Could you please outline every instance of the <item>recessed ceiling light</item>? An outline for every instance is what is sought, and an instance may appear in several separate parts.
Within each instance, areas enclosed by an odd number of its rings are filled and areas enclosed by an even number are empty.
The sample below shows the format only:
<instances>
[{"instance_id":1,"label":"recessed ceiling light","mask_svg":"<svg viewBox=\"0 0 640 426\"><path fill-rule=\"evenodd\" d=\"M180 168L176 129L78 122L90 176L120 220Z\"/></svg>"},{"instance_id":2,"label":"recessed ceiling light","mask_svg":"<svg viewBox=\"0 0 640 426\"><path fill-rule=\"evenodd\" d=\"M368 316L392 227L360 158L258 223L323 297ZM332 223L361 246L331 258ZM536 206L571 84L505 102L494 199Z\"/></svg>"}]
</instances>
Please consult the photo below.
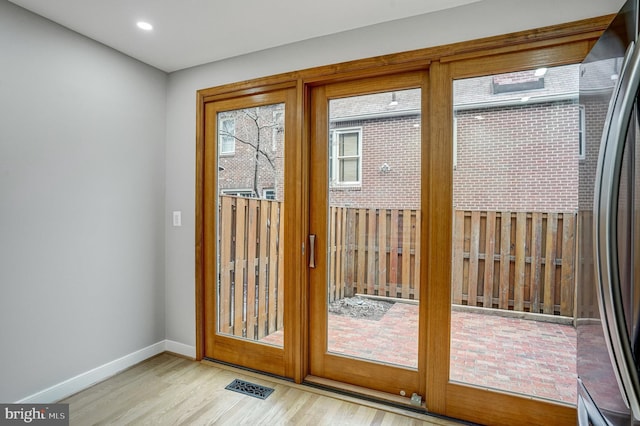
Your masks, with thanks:
<instances>
[{"instance_id":1,"label":"recessed ceiling light","mask_svg":"<svg viewBox=\"0 0 640 426\"><path fill-rule=\"evenodd\" d=\"M138 28L148 31L152 30L153 28L153 27L150 23L142 21L138 21L137 24Z\"/></svg>"},{"instance_id":2,"label":"recessed ceiling light","mask_svg":"<svg viewBox=\"0 0 640 426\"><path fill-rule=\"evenodd\" d=\"M523 96L520 100L521 102L525 102L529 101L530 97L526 96L524 98Z\"/></svg>"}]
</instances>

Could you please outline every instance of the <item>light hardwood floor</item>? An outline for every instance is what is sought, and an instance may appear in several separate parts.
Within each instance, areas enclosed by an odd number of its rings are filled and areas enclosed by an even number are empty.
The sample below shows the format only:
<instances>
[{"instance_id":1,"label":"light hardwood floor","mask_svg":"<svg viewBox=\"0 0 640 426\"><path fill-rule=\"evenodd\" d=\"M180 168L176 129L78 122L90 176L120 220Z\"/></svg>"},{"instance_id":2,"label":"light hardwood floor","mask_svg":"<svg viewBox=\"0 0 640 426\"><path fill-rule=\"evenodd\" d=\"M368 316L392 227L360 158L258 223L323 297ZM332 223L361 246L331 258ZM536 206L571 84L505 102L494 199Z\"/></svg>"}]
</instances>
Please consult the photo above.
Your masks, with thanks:
<instances>
[{"instance_id":1,"label":"light hardwood floor","mask_svg":"<svg viewBox=\"0 0 640 426\"><path fill-rule=\"evenodd\" d=\"M424 425L455 426L461 423L344 396L237 369L208 362L197 362L166 353L150 359L90 388L61 401L70 405L70 422L71 426L100 425L346 425ZM274 392L266 399L262 400L225 389L235 378L273 388Z\"/></svg>"}]
</instances>

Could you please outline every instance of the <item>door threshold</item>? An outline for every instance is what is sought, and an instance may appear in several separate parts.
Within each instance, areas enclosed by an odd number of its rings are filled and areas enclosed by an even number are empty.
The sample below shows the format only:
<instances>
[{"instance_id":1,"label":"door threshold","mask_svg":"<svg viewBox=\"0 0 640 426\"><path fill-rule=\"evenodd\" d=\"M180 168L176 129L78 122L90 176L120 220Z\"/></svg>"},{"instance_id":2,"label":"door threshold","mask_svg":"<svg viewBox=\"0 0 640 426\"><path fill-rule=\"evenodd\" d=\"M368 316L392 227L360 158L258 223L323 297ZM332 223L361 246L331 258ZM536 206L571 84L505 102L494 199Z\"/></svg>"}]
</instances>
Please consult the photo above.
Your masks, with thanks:
<instances>
[{"instance_id":1,"label":"door threshold","mask_svg":"<svg viewBox=\"0 0 640 426\"><path fill-rule=\"evenodd\" d=\"M304 378L303 384L332 392L380 403L390 405L404 410L408 410L423 414L427 413L427 409L423 401L418 405L412 404L410 396L402 396L345 383L317 376L309 375Z\"/></svg>"},{"instance_id":2,"label":"door threshold","mask_svg":"<svg viewBox=\"0 0 640 426\"><path fill-rule=\"evenodd\" d=\"M327 392L335 397L349 401L357 401L361 404L423 420L428 419L429 422L439 424L438 419L443 421L447 426L451 421L461 425L476 426L480 426L475 423L453 418L443 415L430 412L427 409L424 402L419 406L411 403L411 398L375 390L311 375L307 375L302 383L312 389L316 389L321 392Z\"/></svg>"},{"instance_id":3,"label":"door threshold","mask_svg":"<svg viewBox=\"0 0 640 426\"><path fill-rule=\"evenodd\" d=\"M443 425L448 425L452 422L463 425L473 425L475 424L428 412L425 408L406 405L408 402L400 403L394 402L394 399L402 399L402 397L376 391L372 391L362 387L362 392L352 392L337 386L345 384L312 376L307 376L302 384L298 384L287 378L280 377L218 361L210 358L204 358L200 363L255 378L265 380L284 385L297 389L304 390L320 395L335 398L343 401L350 402L404 416L421 421L428 421L438 424L440 419ZM335 387L320 384L320 382L330 382L336 384ZM365 391L369 391L369 395L367 396ZM380 398L385 396L393 398ZM355 386L347 386L355 388Z\"/></svg>"}]
</instances>

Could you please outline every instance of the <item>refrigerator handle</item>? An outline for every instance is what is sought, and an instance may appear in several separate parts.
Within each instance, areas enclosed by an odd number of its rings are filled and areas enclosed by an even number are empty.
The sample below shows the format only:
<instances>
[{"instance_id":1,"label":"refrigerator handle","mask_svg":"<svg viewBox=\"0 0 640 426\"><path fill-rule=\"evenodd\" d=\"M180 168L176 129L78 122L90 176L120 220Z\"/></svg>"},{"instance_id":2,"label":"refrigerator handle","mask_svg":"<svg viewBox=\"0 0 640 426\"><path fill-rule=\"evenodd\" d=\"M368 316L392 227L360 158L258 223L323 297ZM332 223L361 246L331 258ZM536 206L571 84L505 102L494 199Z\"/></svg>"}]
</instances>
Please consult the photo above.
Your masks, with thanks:
<instances>
[{"instance_id":1,"label":"refrigerator handle","mask_svg":"<svg viewBox=\"0 0 640 426\"><path fill-rule=\"evenodd\" d=\"M623 396L632 412L635 419L640 419L640 380L627 330L620 281L617 240L618 230L618 193L620 185L620 173L625 142L640 82L640 51L632 41L627 50L620 75L613 94L607 115L601 143L595 181L593 233L596 276L599 287L597 293L602 322L610 357Z\"/></svg>"}]
</instances>

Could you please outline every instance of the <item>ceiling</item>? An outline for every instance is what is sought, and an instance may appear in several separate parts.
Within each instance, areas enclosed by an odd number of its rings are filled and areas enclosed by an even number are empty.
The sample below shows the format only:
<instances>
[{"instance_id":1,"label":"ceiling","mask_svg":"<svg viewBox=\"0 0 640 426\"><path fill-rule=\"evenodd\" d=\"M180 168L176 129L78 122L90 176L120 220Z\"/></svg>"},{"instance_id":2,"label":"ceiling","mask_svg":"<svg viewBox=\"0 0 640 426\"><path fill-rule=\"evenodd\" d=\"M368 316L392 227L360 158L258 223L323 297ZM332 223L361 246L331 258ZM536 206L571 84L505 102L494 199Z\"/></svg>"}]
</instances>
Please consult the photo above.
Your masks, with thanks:
<instances>
[{"instance_id":1,"label":"ceiling","mask_svg":"<svg viewBox=\"0 0 640 426\"><path fill-rule=\"evenodd\" d=\"M473 3L481 0L278 0L271 1L258 0L10 0L11 2L166 72L170 72L206 63L320 36ZM153 25L153 30L146 32L137 28L136 23L141 20Z\"/></svg>"}]
</instances>

